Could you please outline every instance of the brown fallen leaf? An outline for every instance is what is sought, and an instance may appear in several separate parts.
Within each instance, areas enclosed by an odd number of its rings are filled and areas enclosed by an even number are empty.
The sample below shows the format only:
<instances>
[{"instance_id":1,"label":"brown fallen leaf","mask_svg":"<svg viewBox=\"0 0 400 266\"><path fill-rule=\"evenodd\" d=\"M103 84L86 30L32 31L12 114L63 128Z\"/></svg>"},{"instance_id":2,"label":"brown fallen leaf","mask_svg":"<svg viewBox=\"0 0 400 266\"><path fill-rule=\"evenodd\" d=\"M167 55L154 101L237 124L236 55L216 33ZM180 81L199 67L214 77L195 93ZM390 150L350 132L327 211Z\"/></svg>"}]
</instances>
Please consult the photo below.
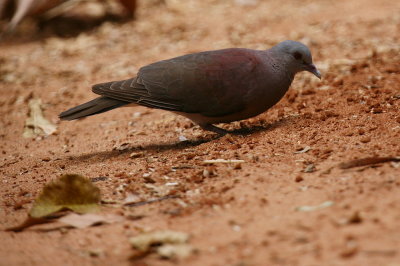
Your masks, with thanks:
<instances>
[{"instance_id":1,"label":"brown fallen leaf","mask_svg":"<svg viewBox=\"0 0 400 266\"><path fill-rule=\"evenodd\" d=\"M36 200L25 221L20 225L6 229L6 231L13 231L18 232L34 225L58 221L57 219L65 215L67 213L61 211L65 209L71 210L80 213L85 213L95 211L99 208L98 204L100 201L100 192L98 188L92 184L90 180L82 176L73 174L67 174L54 181L44 187L42 192ZM102 222L108 222L116 220L111 216L81 216L74 214L78 216L66 216L64 222L78 228L85 227ZM59 220L62 221L63 217Z\"/></svg>"},{"instance_id":2,"label":"brown fallen leaf","mask_svg":"<svg viewBox=\"0 0 400 266\"><path fill-rule=\"evenodd\" d=\"M398 162L400 161L400 157L368 157L370 158L365 158L353 160L347 162L343 162L338 165L339 168L342 169L347 169L356 167L360 167L370 165L378 164L388 162Z\"/></svg>"},{"instance_id":3,"label":"brown fallen leaf","mask_svg":"<svg viewBox=\"0 0 400 266\"><path fill-rule=\"evenodd\" d=\"M25 122L24 130L23 135L24 138L34 138L38 136L45 136L50 135L56 132L57 127L46 119L43 115L41 103L41 99L31 99L29 102L29 115Z\"/></svg>"},{"instance_id":4,"label":"brown fallen leaf","mask_svg":"<svg viewBox=\"0 0 400 266\"><path fill-rule=\"evenodd\" d=\"M80 213L85 213L97 210L100 199L100 192L98 188L92 184L90 180L82 176L74 174L67 174L45 186L42 192L35 202L29 214L32 217L37 218L44 217L48 215L64 209L68 209Z\"/></svg>"}]
</instances>

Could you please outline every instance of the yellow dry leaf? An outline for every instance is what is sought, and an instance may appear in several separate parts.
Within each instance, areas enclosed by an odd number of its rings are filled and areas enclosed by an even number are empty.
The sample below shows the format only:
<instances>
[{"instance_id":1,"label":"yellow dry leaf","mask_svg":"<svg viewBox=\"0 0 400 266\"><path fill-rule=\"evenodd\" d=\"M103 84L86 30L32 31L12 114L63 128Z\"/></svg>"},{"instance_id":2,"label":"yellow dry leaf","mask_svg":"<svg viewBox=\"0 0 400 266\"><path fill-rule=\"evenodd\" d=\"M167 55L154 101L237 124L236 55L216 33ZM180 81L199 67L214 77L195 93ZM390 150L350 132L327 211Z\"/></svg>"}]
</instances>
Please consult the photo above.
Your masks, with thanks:
<instances>
[{"instance_id":1,"label":"yellow dry leaf","mask_svg":"<svg viewBox=\"0 0 400 266\"><path fill-rule=\"evenodd\" d=\"M82 176L74 174L67 174L45 186L42 192L35 202L30 212L30 216L36 218L43 217L63 209L68 209L80 213L85 213L95 211L98 209L98 204L100 201L100 190L95 186L94 186L90 180Z\"/></svg>"},{"instance_id":2,"label":"yellow dry leaf","mask_svg":"<svg viewBox=\"0 0 400 266\"><path fill-rule=\"evenodd\" d=\"M34 138L38 136L45 135L50 135L55 132L57 127L45 118L44 118L41 105L41 99L31 99L29 102L29 115L25 122L23 137L28 138Z\"/></svg>"},{"instance_id":3,"label":"yellow dry leaf","mask_svg":"<svg viewBox=\"0 0 400 266\"><path fill-rule=\"evenodd\" d=\"M157 253L163 258L171 259L180 258L184 258L188 257L195 251L193 247L191 245L187 244L166 244L157 248Z\"/></svg>"},{"instance_id":4,"label":"yellow dry leaf","mask_svg":"<svg viewBox=\"0 0 400 266\"><path fill-rule=\"evenodd\" d=\"M167 230L163 230L159 231L150 232L146 233L143 233L135 237L130 238L130 244L140 252L136 256L140 257L144 254L149 254L153 252L157 253L160 257L169 259L184 258L188 257L195 251L192 246L187 243L189 239L189 235L187 233Z\"/></svg>"},{"instance_id":5,"label":"yellow dry leaf","mask_svg":"<svg viewBox=\"0 0 400 266\"><path fill-rule=\"evenodd\" d=\"M130 238L130 243L137 249L141 251L147 251L152 245L157 244L182 244L187 242L189 238L188 234L182 232L178 232L167 230L162 231L158 231L146 233L141 234L135 237Z\"/></svg>"}]
</instances>

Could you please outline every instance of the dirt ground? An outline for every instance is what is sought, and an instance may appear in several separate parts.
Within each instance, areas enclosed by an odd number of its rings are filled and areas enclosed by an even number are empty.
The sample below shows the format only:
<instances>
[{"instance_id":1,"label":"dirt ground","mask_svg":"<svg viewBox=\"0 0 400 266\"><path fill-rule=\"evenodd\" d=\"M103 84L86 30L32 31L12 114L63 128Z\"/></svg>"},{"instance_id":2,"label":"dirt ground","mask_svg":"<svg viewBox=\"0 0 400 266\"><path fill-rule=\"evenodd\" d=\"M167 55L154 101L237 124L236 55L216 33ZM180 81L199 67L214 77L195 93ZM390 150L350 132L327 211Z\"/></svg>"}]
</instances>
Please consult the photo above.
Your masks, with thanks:
<instances>
[{"instance_id":1,"label":"dirt ground","mask_svg":"<svg viewBox=\"0 0 400 266\"><path fill-rule=\"evenodd\" d=\"M125 23L104 23L98 27L70 38L29 33L22 30L0 44L0 172L1 176L0 227L0 265L299 265L373 265L400 266L400 162L366 162L364 166L342 164L357 159L400 156L400 2L391 0L297 1L170 0L166 1L140 1L135 19ZM285 39L299 40L309 45L313 53L314 61L324 75L321 81L308 73L298 75L286 96L270 110L249 120L222 125L225 129L235 129L242 134L220 137L202 130L186 119L167 112L139 107L117 109L100 115L72 122L58 122L58 113L92 98L91 84L132 77L145 64L192 52L230 47L265 49ZM52 229L51 224L34 226L21 232L6 232L2 230L21 223L45 184L65 173L80 174L94 180L106 201L120 202L132 195L140 200L149 200L174 195L161 201L134 207L120 207L104 204L101 212L122 215L125 221L80 229ZM161 259L155 254L138 257L127 239L143 232L165 229L183 232L190 234L190 244L196 251L187 258L175 259ZM50 136L31 139L23 138L24 123L28 115L28 102L32 97L42 99L45 117L57 124L57 132ZM210 159L237 159L245 162L205 164Z\"/></svg>"}]
</instances>

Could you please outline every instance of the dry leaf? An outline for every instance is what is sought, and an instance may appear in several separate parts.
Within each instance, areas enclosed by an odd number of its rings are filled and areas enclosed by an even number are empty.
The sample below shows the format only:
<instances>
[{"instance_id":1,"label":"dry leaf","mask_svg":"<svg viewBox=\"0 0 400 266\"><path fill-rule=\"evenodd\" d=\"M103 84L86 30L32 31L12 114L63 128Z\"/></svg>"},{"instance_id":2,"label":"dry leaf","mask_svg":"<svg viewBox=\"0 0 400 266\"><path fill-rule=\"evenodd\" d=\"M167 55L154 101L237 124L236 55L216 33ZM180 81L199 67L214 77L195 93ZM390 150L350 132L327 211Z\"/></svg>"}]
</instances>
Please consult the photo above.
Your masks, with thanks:
<instances>
[{"instance_id":1,"label":"dry leaf","mask_svg":"<svg viewBox=\"0 0 400 266\"><path fill-rule=\"evenodd\" d=\"M67 174L45 186L40 196L36 200L30 212L30 216L36 218L43 217L63 209L69 209L79 213L84 213L97 210L100 199L100 192L98 188L92 184L90 180L82 176L73 174Z\"/></svg>"},{"instance_id":2,"label":"dry leaf","mask_svg":"<svg viewBox=\"0 0 400 266\"><path fill-rule=\"evenodd\" d=\"M182 232L178 232L166 230L164 231L157 231L148 233L144 233L139 235L135 237L130 238L130 242L133 246L135 248L142 252L147 251L151 248L152 245L176 244L183 244L187 242L189 238L188 234Z\"/></svg>"},{"instance_id":3,"label":"dry leaf","mask_svg":"<svg viewBox=\"0 0 400 266\"><path fill-rule=\"evenodd\" d=\"M95 225L106 223L111 224L111 223L120 222L124 220L125 219L121 216L112 214L108 214L102 215L98 214L88 213L80 215L75 213L71 213L61 218L58 221L76 228L86 228Z\"/></svg>"},{"instance_id":4,"label":"dry leaf","mask_svg":"<svg viewBox=\"0 0 400 266\"><path fill-rule=\"evenodd\" d=\"M163 197L169 195L171 192L171 188L166 186L159 186L151 184L147 184L143 185L148 189L151 190L151 193L156 196Z\"/></svg>"},{"instance_id":5,"label":"dry leaf","mask_svg":"<svg viewBox=\"0 0 400 266\"><path fill-rule=\"evenodd\" d=\"M166 244L157 248L157 252L161 257L170 259L177 258L185 258L189 256L193 253L193 248L191 245L185 244Z\"/></svg>"},{"instance_id":6,"label":"dry leaf","mask_svg":"<svg viewBox=\"0 0 400 266\"><path fill-rule=\"evenodd\" d=\"M123 201L124 206L125 205L128 205L136 203L142 201L142 198L138 195L140 194L134 193L128 193Z\"/></svg>"},{"instance_id":7,"label":"dry leaf","mask_svg":"<svg viewBox=\"0 0 400 266\"><path fill-rule=\"evenodd\" d=\"M41 101L40 99L31 99L29 102L29 115L25 122L23 137L28 138L34 138L38 136L49 135L53 134L56 130L57 127L46 119L44 117L42 112Z\"/></svg>"},{"instance_id":8,"label":"dry leaf","mask_svg":"<svg viewBox=\"0 0 400 266\"><path fill-rule=\"evenodd\" d=\"M115 144L113 148L113 150L122 151L123 151L127 150L131 148L130 143L124 142L126 143Z\"/></svg>"}]
</instances>

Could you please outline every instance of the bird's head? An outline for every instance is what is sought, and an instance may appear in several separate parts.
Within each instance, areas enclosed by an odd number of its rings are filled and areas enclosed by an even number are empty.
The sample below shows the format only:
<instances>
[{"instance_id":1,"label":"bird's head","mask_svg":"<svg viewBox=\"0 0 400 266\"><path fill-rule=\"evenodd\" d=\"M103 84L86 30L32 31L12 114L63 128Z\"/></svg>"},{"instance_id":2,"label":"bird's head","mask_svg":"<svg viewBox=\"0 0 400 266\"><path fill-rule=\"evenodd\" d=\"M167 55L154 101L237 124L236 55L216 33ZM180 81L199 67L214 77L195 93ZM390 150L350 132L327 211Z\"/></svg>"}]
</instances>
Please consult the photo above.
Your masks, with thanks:
<instances>
[{"instance_id":1,"label":"bird's head","mask_svg":"<svg viewBox=\"0 0 400 266\"><path fill-rule=\"evenodd\" d=\"M299 42L295 41L288 40L280 43L273 47L272 49L276 50L279 54L279 55L285 62L286 67L294 74L303 71L307 71L313 74L321 80L321 74L314 64L313 64L311 52L307 46Z\"/></svg>"}]
</instances>

